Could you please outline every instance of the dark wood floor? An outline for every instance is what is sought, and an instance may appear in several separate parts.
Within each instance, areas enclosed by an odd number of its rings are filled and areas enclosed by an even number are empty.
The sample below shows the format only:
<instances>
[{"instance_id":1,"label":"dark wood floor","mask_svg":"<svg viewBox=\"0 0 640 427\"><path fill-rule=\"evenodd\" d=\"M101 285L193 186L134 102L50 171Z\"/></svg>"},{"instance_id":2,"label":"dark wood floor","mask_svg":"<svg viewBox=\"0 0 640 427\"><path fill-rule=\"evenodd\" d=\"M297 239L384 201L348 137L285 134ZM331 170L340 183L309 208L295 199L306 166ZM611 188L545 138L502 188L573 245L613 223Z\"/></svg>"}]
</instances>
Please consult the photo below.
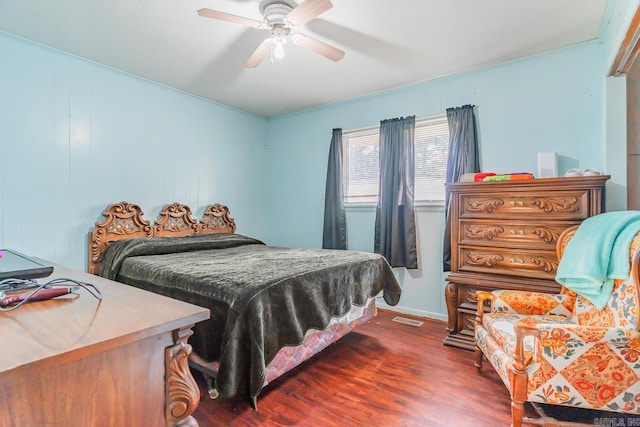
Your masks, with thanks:
<instances>
[{"instance_id":1,"label":"dark wood floor","mask_svg":"<svg viewBox=\"0 0 640 427\"><path fill-rule=\"evenodd\" d=\"M489 364L485 363L482 375L475 372L473 352L444 346L442 341L446 333L446 323L427 319L420 328L390 321L397 313L380 310L378 316L265 388L258 399L258 411L253 411L245 401L219 399L210 401L199 373L193 373L201 386L202 399L194 414L201 427L218 426L414 426L447 427L454 426L493 427L510 425L510 399L507 390ZM528 415L534 415L533 409L528 407Z\"/></svg>"}]
</instances>

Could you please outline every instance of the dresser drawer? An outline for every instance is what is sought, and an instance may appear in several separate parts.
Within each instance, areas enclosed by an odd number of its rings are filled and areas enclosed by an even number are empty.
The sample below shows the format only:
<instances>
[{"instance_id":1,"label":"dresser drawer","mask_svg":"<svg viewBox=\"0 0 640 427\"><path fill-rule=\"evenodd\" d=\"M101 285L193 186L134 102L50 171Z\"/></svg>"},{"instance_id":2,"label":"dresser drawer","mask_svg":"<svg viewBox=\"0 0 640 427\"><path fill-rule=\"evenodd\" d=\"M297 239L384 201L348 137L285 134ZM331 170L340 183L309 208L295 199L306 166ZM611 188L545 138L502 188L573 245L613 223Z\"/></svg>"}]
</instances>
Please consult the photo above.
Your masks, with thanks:
<instances>
[{"instance_id":1,"label":"dresser drawer","mask_svg":"<svg viewBox=\"0 0 640 427\"><path fill-rule=\"evenodd\" d=\"M484 247L480 248L474 247L458 246L457 270L461 271L526 277L553 280L557 271L558 263L555 251L533 250L522 251L524 250L515 249Z\"/></svg>"},{"instance_id":2,"label":"dresser drawer","mask_svg":"<svg viewBox=\"0 0 640 427\"><path fill-rule=\"evenodd\" d=\"M507 192L503 194L485 195L462 193L458 195L459 211L459 218L514 218L514 217L581 221L589 217L589 190L577 190L576 191L558 192L550 193L541 191L537 192L533 191L525 193L517 192Z\"/></svg>"},{"instance_id":3,"label":"dresser drawer","mask_svg":"<svg viewBox=\"0 0 640 427\"><path fill-rule=\"evenodd\" d=\"M474 286L460 285L458 288L458 299L457 303L458 307L463 308L470 310L475 310L477 307L477 302L476 293L479 289L478 287Z\"/></svg>"},{"instance_id":4,"label":"dresser drawer","mask_svg":"<svg viewBox=\"0 0 640 427\"><path fill-rule=\"evenodd\" d=\"M462 245L470 245L512 247L527 249L541 249L555 251L557 241L560 234L566 229L579 223L579 221L546 222L536 222L521 220L497 220L459 219L458 243Z\"/></svg>"},{"instance_id":5,"label":"dresser drawer","mask_svg":"<svg viewBox=\"0 0 640 427\"><path fill-rule=\"evenodd\" d=\"M471 312L464 310L460 310L458 313L458 319L457 321L460 326L459 334L469 337L469 339L473 340L474 332L475 320L476 316L475 312Z\"/></svg>"}]
</instances>

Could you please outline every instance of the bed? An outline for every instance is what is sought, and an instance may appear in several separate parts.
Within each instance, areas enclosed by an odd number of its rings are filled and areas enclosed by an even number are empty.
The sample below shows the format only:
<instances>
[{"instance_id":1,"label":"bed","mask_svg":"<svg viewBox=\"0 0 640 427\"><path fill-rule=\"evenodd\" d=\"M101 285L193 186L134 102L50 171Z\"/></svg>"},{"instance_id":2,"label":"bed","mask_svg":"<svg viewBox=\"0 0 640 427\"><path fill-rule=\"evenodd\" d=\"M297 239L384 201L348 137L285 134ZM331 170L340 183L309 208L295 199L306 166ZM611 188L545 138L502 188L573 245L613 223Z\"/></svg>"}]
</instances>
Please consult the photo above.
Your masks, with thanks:
<instances>
[{"instance_id":1,"label":"bed","mask_svg":"<svg viewBox=\"0 0 640 427\"><path fill-rule=\"evenodd\" d=\"M401 290L385 257L367 252L271 247L254 238L235 233L236 225L226 206L220 204L208 205L199 221L194 220L189 207L180 203L166 204L153 224L143 218L143 212L137 204L123 202L110 205L103 213L104 218L89 232L89 272L150 291L208 308L212 314L209 320L196 324L190 342L193 348L188 364L204 374L212 399L217 396L246 398L257 410L257 398L263 387L375 316L375 298L382 296L388 305L397 305Z\"/></svg>"}]
</instances>

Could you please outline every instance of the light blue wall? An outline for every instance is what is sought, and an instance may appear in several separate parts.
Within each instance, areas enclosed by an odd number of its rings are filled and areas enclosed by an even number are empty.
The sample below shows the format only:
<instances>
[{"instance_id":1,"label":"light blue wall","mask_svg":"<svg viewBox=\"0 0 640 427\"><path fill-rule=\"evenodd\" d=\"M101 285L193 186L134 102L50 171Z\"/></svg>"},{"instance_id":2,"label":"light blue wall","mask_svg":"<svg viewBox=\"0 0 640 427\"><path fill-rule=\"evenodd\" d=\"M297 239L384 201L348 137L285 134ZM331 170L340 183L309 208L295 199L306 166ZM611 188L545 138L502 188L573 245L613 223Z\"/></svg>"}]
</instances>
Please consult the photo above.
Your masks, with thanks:
<instances>
[{"instance_id":1,"label":"light blue wall","mask_svg":"<svg viewBox=\"0 0 640 427\"><path fill-rule=\"evenodd\" d=\"M619 172L625 136L623 128L624 83L604 79L638 1L614 0L602 40L515 61L269 120L212 102L7 35L0 32L0 247L9 247L77 268L86 267L87 233L107 204L124 200L139 203L152 221L163 204L178 201L191 205L199 216L207 203L222 202L229 205L241 231L276 245L317 247L321 244L323 203L327 157L332 128L355 129L375 125L383 119L414 114L420 117L443 113L447 107L476 104L483 169L498 172L536 170L536 152L558 151L560 172L572 167L595 167L616 176L615 191L607 191L607 206L623 207L626 182ZM444 276L441 270L442 208L420 208L417 220L420 269L415 271L396 270L403 287L399 310L444 319L446 315L443 296ZM353 209L348 212L348 240L351 249L373 250L373 209Z\"/></svg>"},{"instance_id":2,"label":"light blue wall","mask_svg":"<svg viewBox=\"0 0 640 427\"><path fill-rule=\"evenodd\" d=\"M211 102L8 35L0 34L0 246L39 256L71 267L84 269L87 262L87 233L108 204L125 200L141 205L147 219L153 221L164 204L178 201L189 205L199 216L207 204L221 202L228 205L239 226L239 231L264 238L265 218L262 212L265 204L262 182L266 172L265 143L266 119Z\"/></svg>"},{"instance_id":3,"label":"light blue wall","mask_svg":"<svg viewBox=\"0 0 640 427\"><path fill-rule=\"evenodd\" d=\"M605 59L602 63L602 71L603 75L608 75L611 65L618 53L620 45L623 41L630 23L634 15L640 4L640 0L608 0L607 8L603 20L601 31L600 40L604 45L605 55Z\"/></svg>"},{"instance_id":4,"label":"light blue wall","mask_svg":"<svg viewBox=\"0 0 640 427\"><path fill-rule=\"evenodd\" d=\"M444 113L447 107L475 104L479 130L482 170L504 172L537 171L537 152L556 151L559 156L559 169L561 173L572 167L595 167L605 172L603 133L603 49L602 44L595 41L552 52L358 99L342 102L303 112L271 119L268 124L269 168L268 198L270 206L278 206L277 217L270 224L268 237L269 243L290 246L317 247L321 245L324 189L328 151L332 128L341 127L346 130L376 125L383 119L414 114L421 117ZM398 310L445 319L446 311L443 295L444 280L441 266L443 225L443 209L422 209L418 214L420 269L416 271L395 270L403 286L403 293ZM351 249L371 250L373 246L373 209L348 210L348 244Z\"/></svg>"},{"instance_id":5,"label":"light blue wall","mask_svg":"<svg viewBox=\"0 0 640 427\"><path fill-rule=\"evenodd\" d=\"M383 119L414 114L420 117L444 113L446 108L470 103L476 105L483 169L499 172L520 171L536 171L536 152L556 151L559 156L559 173L571 168L595 167L612 176L606 191L607 210L626 209L626 130L624 77L605 78L640 0L610 0L599 40L495 66L315 109L270 120L268 125L269 165L269 204L281 207L269 230L268 239L274 244L318 247L321 243L324 184L331 128L355 129L375 125ZM417 212L420 270L395 269L404 291L398 310L442 319L446 319L446 308L443 297L444 275L441 271L441 244L444 224L442 209L422 208ZM349 248L370 251L373 246L373 224L375 217L373 209L358 208L347 211Z\"/></svg>"},{"instance_id":6,"label":"light blue wall","mask_svg":"<svg viewBox=\"0 0 640 427\"><path fill-rule=\"evenodd\" d=\"M577 46L485 69L436 80L382 94L339 103L304 112L271 119L268 124L269 188L269 202L284 209L277 215L283 219L270 228L269 240L305 246L320 245L326 164L332 127L341 127L346 130L376 125L383 119L414 114L419 117L443 114L446 108L475 103L481 141L482 169L499 172L522 171L536 171L536 153L542 151L555 151L559 153L561 173L572 167L590 167L603 168L601 48L596 41Z\"/></svg>"},{"instance_id":7,"label":"light blue wall","mask_svg":"<svg viewBox=\"0 0 640 427\"><path fill-rule=\"evenodd\" d=\"M627 124L626 111L626 76L608 77L605 83L605 113L603 118L605 131L606 151L605 157L608 171L611 177L607 184L606 201L608 210L622 210L627 209L627 193L626 150L627 143L626 128ZM629 24L637 10L640 0L610 0L606 15L604 20L601 38L603 45L605 60L602 64L602 74L605 76L609 75L612 63L617 55Z\"/></svg>"}]
</instances>

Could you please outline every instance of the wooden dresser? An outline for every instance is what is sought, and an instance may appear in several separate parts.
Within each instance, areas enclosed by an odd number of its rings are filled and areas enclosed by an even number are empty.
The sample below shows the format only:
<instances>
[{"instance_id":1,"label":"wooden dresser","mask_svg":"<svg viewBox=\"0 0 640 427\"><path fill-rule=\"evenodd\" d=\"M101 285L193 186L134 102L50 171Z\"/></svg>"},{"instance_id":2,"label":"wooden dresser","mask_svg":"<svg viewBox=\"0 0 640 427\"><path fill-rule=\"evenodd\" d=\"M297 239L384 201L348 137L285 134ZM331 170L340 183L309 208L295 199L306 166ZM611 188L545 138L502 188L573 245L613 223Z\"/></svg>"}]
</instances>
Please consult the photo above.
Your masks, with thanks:
<instances>
[{"instance_id":1,"label":"wooden dresser","mask_svg":"<svg viewBox=\"0 0 640 427\"><path fill-rule=\"evenodd\" d=\"M561 287L553 280L559 263L555 252L557 239L563 230L603 211L603 188L610 176L592 176L594 177L550 178L522 181L476 182L447 184L447 188L451 193L451 272L447 278L445 297L448 313L448 333L443 344L474 350L473 329L477 304L474 293L479 290L514 289L547 292L557 292Z\"/></svg>"},{"instance_id":2,"label":"wooden dresser","mask_svg":"<svg viewBox=\"0 0 640 427\"><path fill-rule=\"evenodd\" d=\"M210 317L207 309L67 268L55 266L53 275L40 281L64 277L94 284L104 295L100 302L83 289L60 298L29 303L11 312L0 312L0 336L2 340L0 363L0 426L163 426L198 426L197 422L190 415L199 402L199 390L188 368L189 346L187 342L193 324Z\"/></svg>"}]
</instances>

